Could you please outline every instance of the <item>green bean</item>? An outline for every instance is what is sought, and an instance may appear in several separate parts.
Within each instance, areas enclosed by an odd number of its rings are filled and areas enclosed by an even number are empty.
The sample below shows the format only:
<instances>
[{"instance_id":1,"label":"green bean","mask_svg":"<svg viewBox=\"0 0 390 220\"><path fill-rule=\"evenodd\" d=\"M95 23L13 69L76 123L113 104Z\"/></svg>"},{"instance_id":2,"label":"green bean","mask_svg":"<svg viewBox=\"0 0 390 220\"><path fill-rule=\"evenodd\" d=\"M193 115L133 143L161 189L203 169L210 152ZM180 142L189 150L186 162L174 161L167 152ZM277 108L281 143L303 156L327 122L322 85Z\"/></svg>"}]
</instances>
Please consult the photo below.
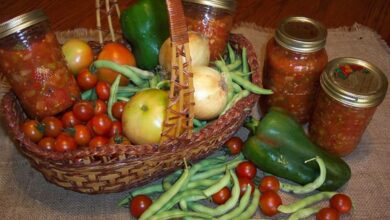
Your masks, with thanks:
<instances>
[{"instance_id":1,"label":"green bean","mask_svg":"<svg viewBox=\"0 0 390 220\"><path fill-rule=\"evenodd\" d=\"M243 212L238 216L234 219L250 219L256 212L259 204L260 192L256 187L254 190L252 201L245 211Z\"/></svg>"},{"instance_id":2,"label":"green bean","mask_svg":"<svg viewBox=\"0 0 390 220\"><path fill-rule=\"evenodd\" d=\"M230 177L230 173L227 169L226 172L226 174L216 183L203 191L207 198L208 197L209 197L216 193L229 184L231 176Z\"/></svg>"},{"instance_id":3,"label":"green bean","mask_svg":"<svg viewBox=\"0 0 390 220\"><path fill-rule=\"evenodd\" d=\"M184 211L176 209L173 210L171 210L159 213L153 216L149 217L149 219L147 220L162 220L178 218L191 217L198 217L204 219L212 219L212 220L216 219L211 216L206 214L189 211Z\"/></svg>"},{"instance_id":4,"label":"green bean","mask_svg":"<svg viewBox=\"0 0 390 220\"><path fill-rule=\"evenodd\" d=\"M120 93L135 93L142 90L142 89L137 87L131 86L118 86L117 92Z\"/></svg>"},{"instance_id":5,"label":"green bean","mask_svg":"<svg viewBox=\"0 0 390 220\"><path fill-rule=\"evenodd\" d=\"M160 76L159 74L155 74L150 80L149 78L149 82L150 88L156 88L157 85L160 80Z\"/></svg>"},{"instance_id":6,"label":"green bean","mask_svg":"<svg viewBox=\"0 0 390 220\"><path fill-rule=\"evenodd\" d=\"M235 53L233 49L229 43L228 44L227 46L228 48L229 59L230 63L236 62L235 61Z\"/></svg>"},{"instance_id":7,"label":"green bean","mask_svg":"<svg viewBox=\"0 0 390 220\"><path fill-rule=\"evenodd\" d=\"M243 98L247 97L250 93L248 90L243 90L234 95L232 99L228 102L224 109L221 113L221 115L225 114L228 110L234 106L237 102Z\"/></svg>"},{"instance_id":8,"label":"green bean","mask_svg":"<svg viewBox=\"0 0 390 220\"><path fill-rule=\"evenodd\" d=\"M217 184L215 183L219 181L218 180L212 179L200 179L200 180L189 182L187 186L187 189L199 188L204 187L208 187L212 185Z\"/></svg>"},{"instance_id":9,"label":"green bean","mask_svg":"<svg viewBox=\"0 0 390 220\"><path fill-rule=\"evenodd\" d=\"M322 192L315 194L302 199L295 202L291 204L287 205L281 205L278 207L278 211L282 213L287 213L285 214L293 213L312 204L313 204L322 200L331 198L333 195L338 194L335 192Z\"/></svg>"},{"instance_id":10,"label":"green bean","mask_svg":"<svg viewBox=\"0 0 390 220\"><path fill-rule=\"evenodd\" d=\"M138 195L149 195L155 193L159 193L164 192L161 182L157 184L149 185L138 189L134 191L129 193L129 195L127 196L119 202L118 201L118 206L124 206L128 204L132 198Z\"/></svg>"},{"instance_id":11,"label":"green bean","mask_svg":"<svg viewBox=\"0 0 390 220\"><path fill-rule=\"evenodd\" d=\"M288 220L297 220L307 218L312 215L318 212L321 208L317 207L308 207L310 208L306 208L299 210L291 215L292 216L289 216Z\"/></svg>"},{"instance_id":12,"label":"green bean","mask_svg":"<svg viewBox=\"0 0 390 220\"><path fill-rule=\"evenodd\" d=\"M107 104L107 108L108 116L109 116L111 120L116 120L114 116L112 114L112 108L113 104L117 101L117 92L120 81L121 76L118 74L115 79L111 85L110 90L110 95Z\"/></svg>"},{"instance_id":13,"label":"green bean","mask_svg":"<svg viewBox=\"0 0 390 220\"><path fill-rule=\"evenodd\" d=\"M225 220L234 219L244 211L244 210L247 206L249 202L252 189L251 185L249 184L248 183L246 190L239 203L239 206L235 209L230 212L229 212L218 218L220 220Z\"/></svg>"},{"instance_id":14,"label":"green bean","mask_svg":"<svg viewBox=\"0 0 390 220\"><path fill-rule=\"evenodd\" d=\"M142 79L148 80L153 78L155 75L155 74L149 71L138 68L133 66L125 65L123 65L127 68L133 71L136 75Z\"/></svg>"},{"instance_id":15,"label":"green bean","mask_svg":"<svg viewBox=\"0 0 390 220\"><path fill-rule=\"evenodd\" d=\"M128 102L130 99L126 97L119 96L118 95L117 100Z\"/></svg>"},{"instance_id":16,"label":"green bean","mask_svg":"<svg viewBox=\"0 0 390 220\"><path fill-rule=\"evenodd\" d=\"M200 200L206 198L206 197L203 192L203 190L197 189L190 189L192 190L188 190L180 192L176 195L161 208L158 212L163 212L170 209L174 206L179 202L184 199L187 201L195 201Z\"/></svg>"},{"instance_id":17,"label":"green bean","mask_svg":"<svg viewBox=\"0 0 390 220\"><path fill-rule=\"evenodd\" d=\"M163 179L162 184L164 190L166 191L170 188L172 187L171 181L172 183L178 176L182 174L183 170L176 170L175 172L168 176Z\"/></svg>"},{"instance_id":18,"label":"green bean","mask_svg":"<svg viewBox=\"0 0 390 220\"><path fill-rule=\"evenodd\" d=\"M179 179L173 184L171 188L164 193L157 199L152 204L145 212L141 215L140 220L148 219L154 215L158 210L180 191L184 184L185 185L188 180L189 174L189 170L187 166L186 167L183 172Z\"/></svg>"},{"instance_id":19,"label":"green bean","mask_svg":"<svg viewBox=\"0 0 390 220\"><path fill-rule=\"evenodd\" d=\"M240 67L242 63L241 59L237 59L232 63L231 63L226 66L229 71L229 72L233 71L237 69L239 69L239 67Z\"/></svg>"},{"instance_id":20,"label":"green bean","mask_svg":"<svg viewBox=\"0 0 390 220\"><path fill-rule=\"evenodd\" d=\"M186 200L183 199L179 201L179 207L184 211L188 211L188 208Z\"/></svg>"},{"instance_id":21,"label":"green bean","mask_svg":"<svg viewBox=\"0 0 390 220\"><path fill-rule=\"evenodd\" d=\"M222 59L215 61L214 63L216 67L221 71L219 72L229 72L229 70L224 60Z\"/></svg>"},{"instance_id":22,"label":"green bean","mask_svg":"<svg viewBox=\"0 0 390 220\"><path fill-rule=\"evenodd\" d=\"M237 84L233 82L232 83L234 92L237 93L242 91L242 88Z\"/></svg>"},{"instance_id":23,"label":"green bean","mask_svg":"<svg viewBox=\"0 0 390 220\"><path fill-rule=\"evenodd\" d=\"M229 103L230 101L230 99L231 101L234 95L234 89L233 82L232 78L228 72L222 72L221 74L225 82L227 91L227 99Z\"/></svg>"},{"instance_id":24,"label":"green bean","mask_svg":"<svg viewBox=\"0 0 390 220\"><path fill-rule=\"evenodd\" d=\"M190 204L190 208L197 212L199 212L207 214L213 216L218 216L223 214L232 209L237 203L239 199L240 193L240 188L237 176L236 175L233 170L229 170L231 176L232 176L234 184L232 190L231 198L223 204L218 206L214 208L210 208L200 204L196 203Z\"/></svg>"},{"instance_id":25,"label":"green bean","mask_svg":"<svg viewBox=\"0 0 390 220\"><path fill-rule=\"evenodd\" d=\"M242 72L245 77L246 80L249 80L249 74L248 76L249 70L249 68L247 58L247 50L244 46L244 48L242 48Z\"/></svg>"},{"instance_id":26,"label":"green bean","mask_svg":"<svg viewBox=\"0 0 390 220\"><path fill-rule=\"evenodd\" d=\"M281 190L282 190L286 192L292 192L298 194L310 193L318 188L325 182L326 174L326 167L324 161L318 156L314 158L306 161L304 162L306 163L314 160L318 163L320 170L320 174L314 181L303 186L297 185L293 185L286 183L281 183Z\"/></svg>"},{"instance_id":27,"label":"green bean","mask_svg":"<svg viewBox=\"0 0 390 220\"><path fill-rule=\"evenodd\" d=\"M253 93L257 94L261 94L268 95L273 94L273 91L271 90L265 89L258 86L238 75L234 74L230 74L230 77L231 75L233 81L241 86L245 89Z\"/></svg>"},{"instance_id":28,"label":"green bean","mask_svg":"<svg viewBox=\"0 0 390 220\"><path fill-rule=\"evenodd\" d=\"M231 169L236 167L239 163L243 161L244 160L239 157L237 157L232 160L222 165L220 165L214 168L202 173L197 174L190 178L191 181L202 179L205 179L219 174L224 172L227 166L228 169Z\"/></svg>"}]
</instances>

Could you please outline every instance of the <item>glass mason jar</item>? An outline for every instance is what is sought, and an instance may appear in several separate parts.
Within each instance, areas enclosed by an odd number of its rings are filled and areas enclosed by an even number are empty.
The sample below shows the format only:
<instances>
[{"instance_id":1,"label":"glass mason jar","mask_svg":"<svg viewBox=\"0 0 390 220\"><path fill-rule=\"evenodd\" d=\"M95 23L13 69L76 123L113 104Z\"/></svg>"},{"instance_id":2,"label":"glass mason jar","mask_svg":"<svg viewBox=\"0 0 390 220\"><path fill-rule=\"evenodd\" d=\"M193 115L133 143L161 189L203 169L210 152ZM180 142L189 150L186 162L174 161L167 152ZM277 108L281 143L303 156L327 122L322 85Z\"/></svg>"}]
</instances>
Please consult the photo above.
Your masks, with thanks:
<instances>
[{"instance_id":1,"label":"glass mason jar","mask_svg":"<svg viewBox=\"0 0 390 220\"><path fill-rule=\"evenodd\" d=\"M383 100L387 91L388 83L386 76L376 67L365 61L354 58L338 58L333 60L329 63L321 76L320 82L321 88L317 98L313 114L309 124L309 134L314 143L331 153L340 156L345 156L351 153L355 149L359 142L377 107Z\"/></svg>"},{"instance_id":2,"label":"glass mason jar","mask_svg":"<svg viewBox=\"0 0 390 220\"><path fill-rule=\"evenodd\" d=\"M200 32L209 39L210 56L210 60L213 61L219 59L224 53L229 39L229 35L233 25L233 21L236 4L235 0L183 0L184 13L185 13L188 30L193 31Z\"/></svg>"},{"instance_id":3,"label":"glass mason jar","mask_svg":"<svg viewBox=\"0 0 390 220\"><path fill-rule=\"evenodd\" d=\"M329 60L324 46L326 41L327 31L321 24L314 20L303 17L289 17L281 22L276 31L275 36L268 41L266 48L266 54L264 63L263 78L263 84L265 88L273 90L274 94L260 97L260 109L264 115L271 106L281 107L289 112L301 123L306 123L310 118L316 93L319 86L319 79L320 75Z\"/></svg>"},{"instance_id":4,"label":"glass mason jar","mask_svg":"<svg viewBox=\"0 0 390 220\"><path fill-rule=\"evenodd\" d=\"M79 89L72 73L68 70L59 44L54 33L50 30L47 18L42 11L37 10L19 16L5 22L0 25L0 65L1 71L6 77L22 106L29 116L35 118L40 119L46 116L54 115L70 107L80 95Z\"/></svg>"}]
</instances>

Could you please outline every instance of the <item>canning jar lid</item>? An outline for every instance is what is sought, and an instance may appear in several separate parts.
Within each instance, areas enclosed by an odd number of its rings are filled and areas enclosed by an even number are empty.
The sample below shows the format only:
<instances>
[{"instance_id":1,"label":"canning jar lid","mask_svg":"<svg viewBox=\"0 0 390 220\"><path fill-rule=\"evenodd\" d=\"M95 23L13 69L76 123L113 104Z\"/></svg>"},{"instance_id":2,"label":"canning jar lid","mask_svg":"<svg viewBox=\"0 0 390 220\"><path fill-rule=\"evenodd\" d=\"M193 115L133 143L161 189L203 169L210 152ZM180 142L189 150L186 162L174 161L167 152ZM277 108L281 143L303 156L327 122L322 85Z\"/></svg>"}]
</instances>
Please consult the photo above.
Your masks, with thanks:
<instances>
[{"instance_id":1,"label":"canning jar lid","mask_svg":"<svg viewBox=\"0 0 390 220\"><path fill-rule=\"evenodd\" d=\"M315 52L324 48L326 40L327 35L327 31L324 26L320 23L312 19L305 17L288 17L281 22L276 30L275 35L275 39L278 44L287 49L298 52L307 53L311 52Z\"/></svg>"},{"instance_id":2,"label":"canning jar lid","mask_svg":"<svg viewBox=\"0 0 390 220\"><path fill-rule=\"evenodd\" d=\"M386 77L380 69L366 61L359 59L347 57L335 59L329 62L321 75L320 82L323 89L329 96L340 102L349 106L363 108L377 106L382 102L386 94L388 86L388 81Z\"/></svg>"},{"instance_id":3,"label":"canning jar lid","mask_svg":"<svg viewBox=\"0 0 390 220\"><path fill-rule=\"evenodd\" d=\"M234 11L236 7L236 1L234 0L182 0L185 2L190 2L205 5L211 6L217 8L225 9L227 10Z\"/></svg>"},{"instance_id":4,"label":"canning jar lid","mask_svg":"<svg viewBox=\"0 0 390 220\"><path fill-rule=\"evenodd\" d=\"M46 15L45 15L43 11L38 9L18 16L7 21L1 24L0 25L0 38L2 38L21 30L28 27L48 19Z\"/></svg>"}]
</instances>

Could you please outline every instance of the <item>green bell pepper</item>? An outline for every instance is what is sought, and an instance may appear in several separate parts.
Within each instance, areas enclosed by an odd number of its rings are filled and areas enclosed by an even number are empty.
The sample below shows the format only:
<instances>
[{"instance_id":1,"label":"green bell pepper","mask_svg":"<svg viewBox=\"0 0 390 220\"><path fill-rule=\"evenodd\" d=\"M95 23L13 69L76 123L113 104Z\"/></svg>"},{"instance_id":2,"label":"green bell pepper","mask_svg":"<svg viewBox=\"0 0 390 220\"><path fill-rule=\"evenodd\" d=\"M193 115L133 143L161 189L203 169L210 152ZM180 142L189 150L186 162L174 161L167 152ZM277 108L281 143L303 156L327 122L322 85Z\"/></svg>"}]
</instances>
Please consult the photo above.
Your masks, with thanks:
<instances>
[{"instance_id":1,"label":"green bell pepper","mask_svg":"<svg viewBox=\"0 0 390 220\"><path fill-rule=\"evenodd\" d=\"M284 178L303 185L314 181L319 175L319 166L315 163L305 163L305 161L318 156L323 159L327 171L325 183L318 189L332 191L336 190L345 184L350 179L351 171L347 163L340 158L329 154L311 142L301 125L286 112L280 109L275 108L271 108L269 112L263 118L255 129L253 134L246 141L243 149L243 153L247 159L253 162L259 168L265 172Z\"/></svg>"},{"instance_id":2,"label":"green bell pepper","mask_svg":"<svg viewBox=\"0 0 390 220\"><path fill-rule=\"evenodd\" d=\"M150 70L156 67L159 61L159 51L162 44L169 36L169 21L166 3L165 0L140 0L131 5L121 13L120 22L124 37L130 44L138 66L140 68Z\"/></svg>"}]
</instances>

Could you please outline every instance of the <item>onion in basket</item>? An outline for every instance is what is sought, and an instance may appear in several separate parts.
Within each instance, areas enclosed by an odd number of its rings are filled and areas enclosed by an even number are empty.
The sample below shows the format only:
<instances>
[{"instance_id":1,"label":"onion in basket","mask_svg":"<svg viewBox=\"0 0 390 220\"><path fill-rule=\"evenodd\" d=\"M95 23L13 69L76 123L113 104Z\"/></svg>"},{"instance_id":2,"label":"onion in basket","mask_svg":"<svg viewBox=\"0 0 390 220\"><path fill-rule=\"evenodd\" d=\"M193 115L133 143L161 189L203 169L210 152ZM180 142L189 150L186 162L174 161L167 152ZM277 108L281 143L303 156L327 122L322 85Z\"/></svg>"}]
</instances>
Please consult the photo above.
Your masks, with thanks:
<instances>
[{"instance_id":1,"label":"onion in basket","mask_svg":"<svg viewBox=\"0 0 390 220\"><path fill-rule=\"evenodd\" d=\"M227 87L224 79L220 73L216 70L210 67L206 66L192 66L194 90L194 95L195 107L194 105L195 118L202 120L209 120L217 117L224 109L227 103Z\"/></svg>"},{"instance_id":2,"label":"onion in basket","mask_svg":"<svg viewBox=\"0 0 390 220\"><path fill-rule=\"evenodd\" d=\"M209 42L207 37L205 37L199 33L190 31L188 32L189 38L189 44L191 60L192 66L202 65L206 66L209 64L210 58ZM171 57L172 59L171 50L171 41L169 37L163 44L160 49L159 58L159 63L167 72L171 72Z\"/></svg>"}]
</instances>

